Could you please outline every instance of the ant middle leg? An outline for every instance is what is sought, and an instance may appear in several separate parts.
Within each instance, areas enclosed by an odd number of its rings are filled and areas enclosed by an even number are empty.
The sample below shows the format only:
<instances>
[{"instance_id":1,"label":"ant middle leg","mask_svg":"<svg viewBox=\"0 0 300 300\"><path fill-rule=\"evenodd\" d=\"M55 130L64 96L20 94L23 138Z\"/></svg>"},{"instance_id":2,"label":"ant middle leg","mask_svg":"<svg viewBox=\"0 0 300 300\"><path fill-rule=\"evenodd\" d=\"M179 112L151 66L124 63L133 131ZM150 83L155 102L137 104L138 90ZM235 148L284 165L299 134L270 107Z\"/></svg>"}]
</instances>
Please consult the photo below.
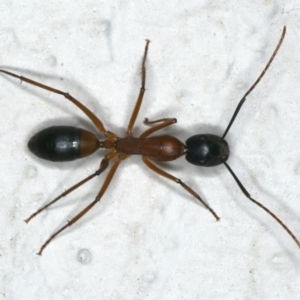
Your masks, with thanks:
<instances>
[{"instance_id":1,"label":"ant middle leg","mask_svg":"<svg viewBox=\"0 0 300 300\"><path fill-rule=\"evenodd\" d=\"M50 202L40 208L32 214L26 219L24 221L27 223L33 218L44 210L52 205L62 198L66 196L92 179L97 176L98 176L106 170L109 164L109 161L116 156L116 152L113 148L113 151L111 151L105 155L105 156L101 161L99 169L92 174L88 176L65 191Z\"/></svg>"},{"instance_id":2,"label":"ant middle leg","mask_svg":"<svg viewBox=\"0 0 300 300\"><path fill-rule=\"evenodd\" d=\"M46 247L56 236L67 228L75 223L89 211L96 203L100 201L111 181L121 161L126 158L126 156L122 157L119 156L112 165L100 190L94 201L93 201L80 212L70 220L68 221L66 225L62 227L49 237L46 241L41 247L38 253L36 254L41 255L43 251Z\"/></svg>"},{"instance_id":3,"label":"ant middle leg","mask_svg":"<svg viewBox=\"0 0 300 300\"><path fill-rule=\"evenodd\" d=\"M150 40L146 39L146 43L145 47L144 54L142 62L141 79L141 86L139 94L133 111L129 122L128 124L127 131L126 133L127 137L132 137L132 130L139 112L142 102L145 91L146 73L145 63L146 61L148 51L148 47L150 42Z\"/></svg>"}]
</instances>

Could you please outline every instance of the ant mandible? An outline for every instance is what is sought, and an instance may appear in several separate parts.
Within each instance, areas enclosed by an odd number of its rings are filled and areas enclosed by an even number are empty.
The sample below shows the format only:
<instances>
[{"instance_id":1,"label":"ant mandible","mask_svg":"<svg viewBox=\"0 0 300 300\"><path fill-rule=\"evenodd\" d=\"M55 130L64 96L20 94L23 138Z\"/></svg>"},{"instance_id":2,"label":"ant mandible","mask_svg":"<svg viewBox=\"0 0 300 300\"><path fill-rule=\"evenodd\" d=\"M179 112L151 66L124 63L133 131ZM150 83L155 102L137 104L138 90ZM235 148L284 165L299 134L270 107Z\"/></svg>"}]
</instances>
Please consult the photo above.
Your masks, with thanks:
<instances>
[{"instance_id":1,"label":"ant mandible","mask_svg":"<svg viewBox=\"0 0 300 300\"><path fill-rule=\"evenodd\" d=\"M145 64L150 41L146 40L141 73L141 88L127 128L126 137L121 137L106 129L99 118L79 101L69 94L25 77L0 69L1 72L38 87L63 96L77 106L93 123L100 132L105 136L104 140L98 140L94 134L83 129L69 126L55 126L44 129L32 137L28 143L29 150L40 158L52 161L70 161L90 155L100 148L109 149L101 162L98 170L70 188L49 203L39 209L24 221L28 222L39 213L93 178L104 172L112 161L112 165L96 198L91 203L47 239L37 254L41 255L46 246L60 233L83 217L103 196L113 177L120 163L131 155L141 155L144 163L154 172L178 184L203 204L212 214L217 221L220 219L211 207L190 187L181 180L168 173L156 166L154 162L163 162L172 161L184 155L187 161L195 165L209 167L224 164L235 180L245 196L272 216L289 234L300 248L300 242L291 231L278 217L262 204L253 199L232 170L226 162L229 156L229 147L224 138L227 134L246 98L259 82L273 61L283 41L286 31L285 26L278 44L266 66L260 75L240 101L222 137L210 134L201 134L190 137L184 144L176 138L170 135L150 136L154 133L177 122L176 118L166 118L150 121L146 118L144 123L148 125L156 124L137 137L133 137L132 131L142 103L145 91L146 73Z\"/></svg>"}]
</instances>

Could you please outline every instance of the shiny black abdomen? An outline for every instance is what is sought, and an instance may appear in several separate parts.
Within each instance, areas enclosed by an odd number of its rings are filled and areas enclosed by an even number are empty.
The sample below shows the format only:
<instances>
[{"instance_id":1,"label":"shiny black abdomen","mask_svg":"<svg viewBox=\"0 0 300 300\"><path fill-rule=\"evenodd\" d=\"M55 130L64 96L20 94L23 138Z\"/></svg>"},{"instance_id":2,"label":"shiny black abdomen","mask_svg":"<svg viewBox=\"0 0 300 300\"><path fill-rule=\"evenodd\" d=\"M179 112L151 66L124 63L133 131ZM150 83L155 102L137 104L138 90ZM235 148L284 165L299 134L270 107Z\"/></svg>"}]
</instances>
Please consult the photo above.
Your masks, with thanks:
<instances>
[{"instance_id":1,"label":"shiny black abdomen","mask_svg":"<svg viewBox=\"0 0 300 300\"><path fill-rule=\"evenodd\" d=\"M210 134L198 134L200 135L195 135L187 139L186 143L187 149L186 160L194 165L210 167L211 166L216 166L222 163L228 159L229 155L229 148L228 144L225 140L218 136Z\"/></svg>"},{"instance_id":2,"label":"shiny black abdomen","mask_svg":"<svg viewBox=\"0 0 300 300\"><path fill-rule=\"evenodd\" d=\"M36 134L30 139L28 143L28 147L32 153L40 158L52 161L71 161L81 157L80 154L80 143L81 129L76 127L68 126L55 126L44 129Z\"/></svg>"}]
</instances>

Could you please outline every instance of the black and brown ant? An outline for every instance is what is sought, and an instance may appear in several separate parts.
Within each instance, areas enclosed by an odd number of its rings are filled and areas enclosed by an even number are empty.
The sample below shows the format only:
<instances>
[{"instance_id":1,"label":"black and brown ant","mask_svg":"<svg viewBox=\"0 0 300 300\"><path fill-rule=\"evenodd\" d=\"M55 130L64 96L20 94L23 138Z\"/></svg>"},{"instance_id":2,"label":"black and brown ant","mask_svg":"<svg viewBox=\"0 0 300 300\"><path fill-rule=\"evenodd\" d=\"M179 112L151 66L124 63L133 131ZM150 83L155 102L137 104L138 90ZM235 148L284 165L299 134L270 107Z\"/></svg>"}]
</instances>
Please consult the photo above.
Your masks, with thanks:
<instances>
[{"instance_id":1,"label":"black and brown ant","mask_svg":"<svg viewBox=\"0 0 300 300\"><path fill-rule=\"evenodd\" d=\"M32 137L28 143L29 150L40 158L57 162L70 161L90 155L100 148L107 149L107 153L102 160L98 170L70 188L46 205L40 208L24 221L28 222L39 213L87 182L105 171L111 162L109 171L99 192L94 200L62 227L49 237L37 253L41 255L46 246L61 232L76 222L98 203L104 194L121 162L132 155L141 155L144 163L150 169L156 173L178 184L198 200L211 212L215 219L219 221L219 216L193 189L177 178L158 167L155 163L172 161L184 155L187 161L194 165L208 167L224 164L235 180L246 197L264 210L278 222L288 233L300 248L300 242L291 231L278 217L262 204L253 199L232 170L226 162L229 156L229 147L225 138L239 111L248 96L262 78L274 59L283 41L286 31L285 26L278 44L266 66L258 78L241 99L222 137L210 134L199 134L188 138L185 144L173 136L165 135L152 136L152 134L177 122L175 118L165 118L153 121L145 119L144 123L153 126L144 132L138 137L134 137L132 131L141 106L145 91L146 73L145 64L150 41L146 40L141 73L141 88L127 128L126 137L121 137L106 129L100 119L84 105L68 93L64 92L22 76L0 69L1 72L43 89L63 96L77 106L92 122L95 126L104 136L104 140L98 140L94 134L84 129L70 126L55 126L44 129Z\"/></svg>"}]
</instances>

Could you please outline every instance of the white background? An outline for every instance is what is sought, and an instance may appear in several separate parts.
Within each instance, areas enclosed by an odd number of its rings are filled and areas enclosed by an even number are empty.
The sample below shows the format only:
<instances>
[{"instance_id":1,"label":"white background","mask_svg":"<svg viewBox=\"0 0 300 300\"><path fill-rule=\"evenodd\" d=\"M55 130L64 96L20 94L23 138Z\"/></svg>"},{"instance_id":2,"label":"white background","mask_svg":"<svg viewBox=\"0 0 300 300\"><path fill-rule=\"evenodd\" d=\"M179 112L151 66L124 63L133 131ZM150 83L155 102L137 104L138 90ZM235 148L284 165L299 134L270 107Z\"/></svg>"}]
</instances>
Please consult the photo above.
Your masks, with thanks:
<instances>
[{"instance_id":1,"label":"white background","mask_svg":"<svg viewBox=\"0 0 300 300\"><path fill-rule=\"evenodd\" d=\"M27 225L22 221L38 208L84 177L96 170L105 152L100 150L92 157L70 163L56 164L42 161L31 154L27 148L28 139L43 127L66 124L83 127L98 133L85 116L64 98L0 75L0 168L1 172L0 247L0 299L7 299L277 299L300 299L300 250L278 223L244 196L224 166L208 169L190 165L183 157L165 165L165 169L180 178L196 190L222 218L219 222L194 199L176 184L156 175L143 164L140 157L132 157L122 163L101 203L77 223L54 240L45 250L41 258L35 254L43 242L57 229L94 199L106 174L81 188L35 218ZM123 136L140 87L140 66L146 38L151 40L147 65L147 90L134 132L136 136L145 129L143 118L176 117L179 123L162 132L176 136L183 141L197 133L223 133L239 100L261 72L278 42L283 26L287 25L287 35L273 65L245 103L227 138L231 146L231 155L228 162L252 196L276 213L300 239L300 191L299 187L300 165L300 120L300 33L299 29L300 7L297 1L199 1L129 1L77 1L14 1L2 0L0 6L0 66L4 68L69 92L95 112L109 129Z\"/></svg>"}]
</instances>

